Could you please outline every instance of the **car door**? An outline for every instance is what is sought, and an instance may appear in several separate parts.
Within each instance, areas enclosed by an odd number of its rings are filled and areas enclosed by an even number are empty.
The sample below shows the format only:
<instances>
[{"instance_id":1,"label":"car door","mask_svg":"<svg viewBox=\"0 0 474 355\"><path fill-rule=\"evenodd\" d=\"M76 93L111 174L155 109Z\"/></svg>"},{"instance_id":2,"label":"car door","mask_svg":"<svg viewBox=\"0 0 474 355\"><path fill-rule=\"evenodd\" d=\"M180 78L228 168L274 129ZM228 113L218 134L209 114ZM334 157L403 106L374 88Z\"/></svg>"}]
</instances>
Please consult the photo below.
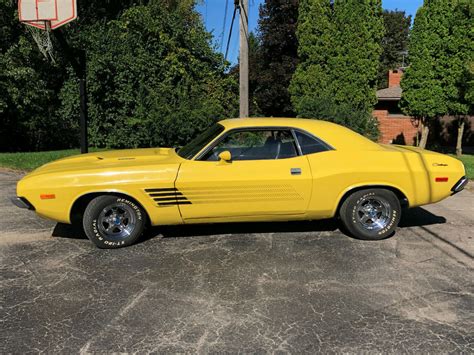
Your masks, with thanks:
<instances>
[{"instance_id":1,"label":"car door","mask_svg":"<svg viewBox=\"0 0 474 355\"><path fill-rule=\"evenodd\" d=\"M182 163L176 181L179 209L184 220L235 217L242 217L241 219L253 219L258 216L277 215L296 215L305 213L311 196L312 186L312 176L307 158L298 154L297 146L292 132L288 129L277 129L263 128L261 129L240 129L227 132L211 147L195 160L189 160ZM218 155L224 151L229 151L233 158L229 161L219 160Z\"/></svg>"}]
</instances>

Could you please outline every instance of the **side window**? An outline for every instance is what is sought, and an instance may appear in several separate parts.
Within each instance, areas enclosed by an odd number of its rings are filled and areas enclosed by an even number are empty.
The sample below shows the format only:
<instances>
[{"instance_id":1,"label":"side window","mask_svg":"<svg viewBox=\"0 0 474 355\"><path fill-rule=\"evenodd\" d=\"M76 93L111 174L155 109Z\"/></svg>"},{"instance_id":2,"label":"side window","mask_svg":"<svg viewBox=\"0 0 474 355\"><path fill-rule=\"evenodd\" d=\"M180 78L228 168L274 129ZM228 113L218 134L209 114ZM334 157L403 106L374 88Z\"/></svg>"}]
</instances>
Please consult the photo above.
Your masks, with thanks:
<instances>
[{"instance_id":1,"label":"side window","mask_svg":"<svg viewBox=\"0 0 474 355\"><path fill-rule=\"evenodd\" d=\"M299 143L301 149L303 154L304 155L316 153L326 151L332 149L328 145L316 138L301 132L295 130L295 134Z\"/></svg>"},{"instance_id":2,"label":"side window","mask_svg":"<svg viewBox=\"0 0 474 355\"><path fill-rule=\"evenodd\" d=\"M282 159L296 157L297 155L296 145L290 130L249 130L247 131L240 131L232 132L228 135L208 152L201 160L214 161L218 161L218 155L223 151L229 151L232 156L232 160L259 160Z\"/></svg>"}]
</instances>

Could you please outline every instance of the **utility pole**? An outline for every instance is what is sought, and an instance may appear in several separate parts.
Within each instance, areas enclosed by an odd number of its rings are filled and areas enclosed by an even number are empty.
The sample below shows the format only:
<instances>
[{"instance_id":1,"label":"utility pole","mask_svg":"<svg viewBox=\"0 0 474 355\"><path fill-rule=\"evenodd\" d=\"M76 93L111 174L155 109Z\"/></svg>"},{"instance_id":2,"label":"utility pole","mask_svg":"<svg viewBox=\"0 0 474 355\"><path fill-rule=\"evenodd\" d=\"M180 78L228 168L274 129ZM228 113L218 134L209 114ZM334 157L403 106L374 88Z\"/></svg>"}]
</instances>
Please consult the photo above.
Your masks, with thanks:
<instances>
[{"instance_id":1,"label":"utility pole","mask_svg":"<svg viewBox=\"0 0 474 355\"><path fill-rule=\"evenodd\" d=\"M249 116L249 80L248 51L249 53L248 44L248 0L234 0L241 2L239 7L240 11L240 43L239 64L239 68L240 98L240 116L241 118Z\"/></svg>"}]
</instances>

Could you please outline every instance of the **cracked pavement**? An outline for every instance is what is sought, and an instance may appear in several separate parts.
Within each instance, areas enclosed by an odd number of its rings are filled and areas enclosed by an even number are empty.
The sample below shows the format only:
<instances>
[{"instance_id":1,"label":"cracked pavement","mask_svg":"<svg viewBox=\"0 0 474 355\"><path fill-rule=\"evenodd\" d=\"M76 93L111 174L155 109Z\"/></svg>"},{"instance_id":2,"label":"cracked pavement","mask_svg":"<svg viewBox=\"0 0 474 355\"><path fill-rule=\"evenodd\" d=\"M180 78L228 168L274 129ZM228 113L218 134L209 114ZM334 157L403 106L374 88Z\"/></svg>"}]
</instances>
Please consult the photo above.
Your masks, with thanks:
<instances>
[{"instance_id":1,"label":"cracked pavement","mask_svg":"<svg viewBox=\"0 0 474 355\"><path fill-rule=\"evenodd\" d=\"M180 352L304 353L327 352L474 353L474 280L473 276L474 234L474 192L466 191L437 204L405 211L400 227L393 238L375 242L355 240L343 235L332 221L287 223L210 225L152 228L143 242L130 247L116 250L98 250L75 228L40 219L32 212L19 209L10 204L8 197L14 195L18 174L0 170L0 353Z\"/></svg>"}]
</instances>

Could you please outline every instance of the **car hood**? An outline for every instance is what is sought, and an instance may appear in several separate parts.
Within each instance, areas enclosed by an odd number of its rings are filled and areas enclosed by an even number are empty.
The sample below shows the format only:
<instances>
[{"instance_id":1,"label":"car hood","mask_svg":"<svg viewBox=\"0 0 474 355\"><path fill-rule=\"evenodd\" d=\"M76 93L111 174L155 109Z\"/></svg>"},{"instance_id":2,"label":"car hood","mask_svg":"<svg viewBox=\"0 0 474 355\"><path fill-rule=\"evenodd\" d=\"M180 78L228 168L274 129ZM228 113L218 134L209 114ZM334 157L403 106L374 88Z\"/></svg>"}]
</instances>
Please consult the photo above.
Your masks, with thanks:
<instances>
[{"instance_id":1,"label":"car hood","mask_svg":"<svg viewBox=\"0 0 474 355\"><path fill-rule=\"evenodd\" d=\"M135 149L107 151L97 152L73 156L57 160L42 166L32 172L28 176L42 175L48 173L55 173L76 171L84 171L98 169L109 169L125 167L134 167L142 165L145 166L160 164L169 164L178 163L183 160L176 152L174 148L149 148L145 149Z\"/></svg>"}]
</instances>

